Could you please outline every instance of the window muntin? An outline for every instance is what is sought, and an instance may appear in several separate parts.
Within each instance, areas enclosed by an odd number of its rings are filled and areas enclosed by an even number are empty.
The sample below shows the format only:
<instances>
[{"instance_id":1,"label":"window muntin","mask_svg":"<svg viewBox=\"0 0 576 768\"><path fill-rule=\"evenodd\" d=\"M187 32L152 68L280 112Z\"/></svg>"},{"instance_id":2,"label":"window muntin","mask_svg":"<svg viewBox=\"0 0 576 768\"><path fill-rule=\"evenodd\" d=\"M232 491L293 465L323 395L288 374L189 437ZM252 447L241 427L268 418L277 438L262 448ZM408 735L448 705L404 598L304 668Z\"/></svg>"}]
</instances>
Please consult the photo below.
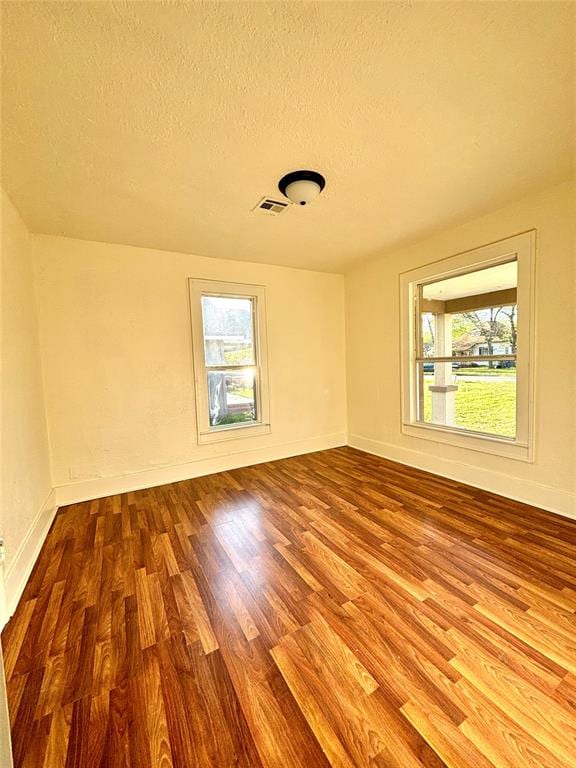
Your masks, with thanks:
<instances>
[{"instance_id":1,"label":"window muntin","mask_svg":"<svg viewBox=\"0 0 576 768\"><path fill-rule=\"evenodd\" d=\"M533 283L535 232L531 231L403 273L400 278L402 306L402 430L404 434L471 449L531 461L533 436L533 376L532 371Z\"/></svg>"},{"instance_id":2,"label":"window muntin","mask_svg":"<svg viewBox=\"0 0 576 768\"><path fill-rule=\"evenodd\" d=\"M269 432L268 411L265 318L265 296L263 287L210 281L190 280L198 428L199 442L206 442Z\"/></svg>"}]
</instances>

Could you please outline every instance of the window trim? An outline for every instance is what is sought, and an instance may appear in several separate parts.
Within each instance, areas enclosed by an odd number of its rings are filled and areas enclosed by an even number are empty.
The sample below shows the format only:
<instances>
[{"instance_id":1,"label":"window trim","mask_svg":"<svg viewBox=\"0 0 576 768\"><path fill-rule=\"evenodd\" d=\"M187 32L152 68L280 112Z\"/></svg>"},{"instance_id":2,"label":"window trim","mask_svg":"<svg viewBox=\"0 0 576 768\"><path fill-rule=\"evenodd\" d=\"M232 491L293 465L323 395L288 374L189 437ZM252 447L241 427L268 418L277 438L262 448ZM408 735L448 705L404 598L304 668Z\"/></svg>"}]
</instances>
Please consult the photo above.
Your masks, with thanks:
<instances>
[{"instance_id":1,"label":"window trim","mask_svg":"<svg viewBox=\"0 0 576 768\"><path fill-rule=\"evenodd\" d=\"M534 315L534 279L536 232L532 230L439 260L400 274L400 299L401 413L401 430L403 434L472 450L530 462L534 461ZM519 308L518 319L516 418L517 428L516 438L511 438L464 430L448 426L424 423L417 420L417 390L416 371L417 341L415 306L420 285L506 262L517 258L518 270L517 303Z\"/></svg>"},{"instance_id":2,"label":"window trim","mask_svg":"<svg viewBox=\"0 0 576 768\"><path fill-rule=\"evenodd\" d=\"M267 434L271 432L269 405L268 360L266 313L266 293L265 286L232 282L190 278L189 283L190 308L191 316L197 434L199 444L217 443L233 439L255 437ZM209 419L207 373L204 352L204 338L201 297L206 295L225 296L233 298L248 298L253 301L254 345L256 374L255 378L258 421L216 426L211 426Z\"/></svg>"}]
</instances>

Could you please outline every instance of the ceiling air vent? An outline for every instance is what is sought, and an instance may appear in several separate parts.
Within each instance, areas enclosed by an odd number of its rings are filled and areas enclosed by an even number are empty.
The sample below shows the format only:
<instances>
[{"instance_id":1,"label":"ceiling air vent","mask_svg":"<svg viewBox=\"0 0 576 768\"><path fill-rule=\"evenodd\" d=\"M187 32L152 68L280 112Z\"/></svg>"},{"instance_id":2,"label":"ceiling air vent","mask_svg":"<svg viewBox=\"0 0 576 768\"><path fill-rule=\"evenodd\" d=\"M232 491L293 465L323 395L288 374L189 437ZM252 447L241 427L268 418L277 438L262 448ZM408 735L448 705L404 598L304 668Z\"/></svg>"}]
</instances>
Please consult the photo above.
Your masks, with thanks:
<instances>
[{"instance_id":1,"label":"ceiling air vent","mask_svg":"<svg viewBox=\"0 0 576 768\"><path fill-rule=\"evenodd\" d=\"M269 215L275 216L281 214L291 203L279 201L275 199L264 197L258 203L253 210Z\"/></svg>"}]
</instances>

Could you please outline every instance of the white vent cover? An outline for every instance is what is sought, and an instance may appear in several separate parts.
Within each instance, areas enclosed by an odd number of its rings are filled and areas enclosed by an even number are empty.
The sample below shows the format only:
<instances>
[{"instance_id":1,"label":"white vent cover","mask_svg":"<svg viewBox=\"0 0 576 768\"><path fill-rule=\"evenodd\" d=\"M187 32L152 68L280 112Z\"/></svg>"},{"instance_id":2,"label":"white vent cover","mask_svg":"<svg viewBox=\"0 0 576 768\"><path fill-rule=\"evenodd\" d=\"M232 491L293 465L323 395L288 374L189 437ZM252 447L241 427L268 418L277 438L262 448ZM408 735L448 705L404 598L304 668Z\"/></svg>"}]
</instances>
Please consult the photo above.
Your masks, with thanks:
<instances>
[{"instance_id":1,"label":"white vent cover","mask_svg":"<svg viewBox=\"0 0 576 768\"><path fill-rule=\"evenodd\" d=\"M272 198L264 197L258 203L253 210L264 214L276 216L282 213L290 204L289 202L280 201Z\"/></svg>"}]
</instances>

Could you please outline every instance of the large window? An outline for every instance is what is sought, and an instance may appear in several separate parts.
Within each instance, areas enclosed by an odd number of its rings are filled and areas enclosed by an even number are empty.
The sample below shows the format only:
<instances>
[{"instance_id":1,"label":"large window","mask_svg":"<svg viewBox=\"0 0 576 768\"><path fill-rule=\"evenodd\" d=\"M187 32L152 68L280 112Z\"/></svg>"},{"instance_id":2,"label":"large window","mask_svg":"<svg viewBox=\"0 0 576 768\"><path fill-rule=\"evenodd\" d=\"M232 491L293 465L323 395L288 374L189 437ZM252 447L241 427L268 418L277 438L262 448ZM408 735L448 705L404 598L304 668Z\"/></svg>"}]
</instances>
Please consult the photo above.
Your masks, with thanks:
<instances>
[{"instance_id":1,"label":"large window","mask_svg":"<svg viewBox=\"0 0 576 768\"><path fill-rule=\"evenodd\" d=\"M269 431L266 359L265 308L264 289L260 286L199 280L190 280L190 286L199 442L213 442L225 439L265 433Z\"/></svg>"},{"instance_id":2,"label":"large window","mask_svg":"<svg viewBox=\"0 0 576 768\"><path fill-rule=\"evenodd\" d=\"M533 233L527 233L405 273L402 277L403 309L403 429L405 433L484 451L527 459L531 459L531 342Z\"/></svg>"}]
</instances>

